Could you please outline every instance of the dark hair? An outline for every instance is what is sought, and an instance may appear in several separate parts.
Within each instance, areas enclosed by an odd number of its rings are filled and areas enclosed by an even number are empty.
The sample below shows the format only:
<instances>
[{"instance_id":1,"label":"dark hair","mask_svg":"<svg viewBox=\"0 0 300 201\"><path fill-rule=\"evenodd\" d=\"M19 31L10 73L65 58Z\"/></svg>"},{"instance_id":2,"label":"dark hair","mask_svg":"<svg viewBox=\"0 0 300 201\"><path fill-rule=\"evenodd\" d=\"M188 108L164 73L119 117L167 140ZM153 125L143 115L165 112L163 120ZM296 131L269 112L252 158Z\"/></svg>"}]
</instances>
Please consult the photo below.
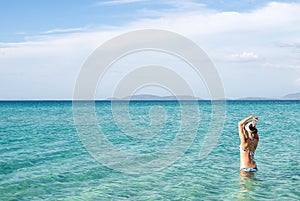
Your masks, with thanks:
<instances>
[{"instance_id":1,"label":"dark hair","mask_svg":"<svg viewBox=\"0 0 300 201\"><path fill-rule=\"evenodd\" d=\"M251 133L256 134L257 132L257 128L251 124L250 123L249 128L251 132Z\"/></svg>"}]
</instances>

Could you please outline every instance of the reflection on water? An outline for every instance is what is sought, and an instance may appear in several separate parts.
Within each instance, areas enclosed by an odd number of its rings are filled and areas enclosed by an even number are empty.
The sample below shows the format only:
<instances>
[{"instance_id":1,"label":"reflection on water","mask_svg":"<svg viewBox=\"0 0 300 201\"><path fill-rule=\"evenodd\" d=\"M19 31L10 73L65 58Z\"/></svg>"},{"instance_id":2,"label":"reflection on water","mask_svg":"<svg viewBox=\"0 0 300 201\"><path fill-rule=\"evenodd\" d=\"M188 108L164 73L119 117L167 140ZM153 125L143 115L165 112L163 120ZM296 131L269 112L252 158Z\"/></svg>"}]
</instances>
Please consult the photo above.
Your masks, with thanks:
<instances>
[{"instance_id":1,"label":"reflection on water","mask_svg":"<svg viewBox=\"0 0 300 201\"><path fill-rule=\"evenodd\" d=\"M244 180L248 178L250 179L254 179L255 177L255 172L252 172L240 171L240 176L242 180Z\"/></svg>"},{"instance_id":2,"label":"reflection on water","mask_svg":"<svg viewBox=\"0 0 300 201\"><path fill-rule=\"evenodd\" d=\"M240 187L241 187L238 193L238 197L237 195L238 200L255 200L253 191L258 187L258 181L255 177L255 172L250 172L240 171L240 179L241 179L239 183Z\"/></svg>"}]
</instances>

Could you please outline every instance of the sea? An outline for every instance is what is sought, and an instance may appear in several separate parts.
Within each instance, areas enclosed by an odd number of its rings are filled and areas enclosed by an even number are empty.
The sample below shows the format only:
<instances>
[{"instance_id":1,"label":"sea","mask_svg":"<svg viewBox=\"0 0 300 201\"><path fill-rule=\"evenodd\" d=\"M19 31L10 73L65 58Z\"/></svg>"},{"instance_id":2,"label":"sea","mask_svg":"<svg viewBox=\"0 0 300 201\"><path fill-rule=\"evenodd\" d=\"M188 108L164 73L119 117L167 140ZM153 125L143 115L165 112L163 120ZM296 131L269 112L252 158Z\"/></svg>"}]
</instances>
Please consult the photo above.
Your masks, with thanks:
<instances>
[{"instance_id":1,"label":"sea","mask_svg":"<svg viewBox=\"0 0 300 201\"><path fill-rule=\"evenodd\" d=\"M0 101L0 201L28 200L178 200L300 200L300 101L259 100L261 101L232 100L232 101L100 101L93 102L51 101ZM239 173L239 146L240 142L237 127L238 122L252 114L259 118L257 125L259 137L259 143L255 153L255 160L258 166L258 172L246 176Z\"/></svg>"}]
</instances>

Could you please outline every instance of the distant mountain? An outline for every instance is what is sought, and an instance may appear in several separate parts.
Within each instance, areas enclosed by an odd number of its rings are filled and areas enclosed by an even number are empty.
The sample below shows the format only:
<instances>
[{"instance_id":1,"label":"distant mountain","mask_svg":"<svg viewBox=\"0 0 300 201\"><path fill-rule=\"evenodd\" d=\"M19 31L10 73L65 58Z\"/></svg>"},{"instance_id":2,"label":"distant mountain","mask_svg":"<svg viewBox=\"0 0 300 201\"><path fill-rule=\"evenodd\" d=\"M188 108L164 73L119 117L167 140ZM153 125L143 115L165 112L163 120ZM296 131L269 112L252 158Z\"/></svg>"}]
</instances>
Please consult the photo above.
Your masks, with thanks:
<instances>
[{"instance_id":1,"label":"distant mountain","mask_svg":"<svg viewBox=\"0 0 300 201\"><path fill-rule=\"evenodd\" d=\"M140 94L142 95L137 95L129 96L121 98L110 98L107 100L201 100L200 98L189 96L160 96L145 94Z\"/></svg>"},{"instance_id":2,"label":"distant mountain","mask_svg":"<svg viewBox=\"0 0 300 201\"><path fill-rule=\"evenodd\" d=\"M236 100L279 100L274 98L260 97L242 97L244 98L239 98Z\"/></svg>"},{"instance_id":3,"label":"distant mountain","mask_svg":"<svg viewBox=\"0 0 300 201\"><path fill-rule=\"evenodd\" d=\"M288 94L281 98L284 100L300 100L300 93L291 93L293 94Z\"/></svg>"},{"instance_id":4,"label":"distant mountain","mask_svg":"<svg viewBox=\"0 0 300 201\"><path fill-rule=\"evenodd\" d=\"M139 94L141 95L126 96L128 97L118 98L109 98L106 100L205 100L198 97L188 96L159 96L147 94ZM288 94L284 96L282 98L278 98L260 97L245 97L234 99L224 99L227 100L300 100L300 93L295 93L291 94Z\"/></svg>"}]
</instances>

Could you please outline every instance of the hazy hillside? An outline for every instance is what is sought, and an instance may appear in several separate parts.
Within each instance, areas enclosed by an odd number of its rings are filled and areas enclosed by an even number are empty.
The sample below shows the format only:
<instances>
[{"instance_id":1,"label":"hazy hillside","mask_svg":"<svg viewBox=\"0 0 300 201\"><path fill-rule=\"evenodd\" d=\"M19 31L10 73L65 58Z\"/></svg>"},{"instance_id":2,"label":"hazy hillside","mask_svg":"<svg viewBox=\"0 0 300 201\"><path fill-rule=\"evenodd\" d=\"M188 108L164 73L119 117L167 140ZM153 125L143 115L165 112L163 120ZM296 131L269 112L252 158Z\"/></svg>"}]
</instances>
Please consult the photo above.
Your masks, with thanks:
<instances>
[{"instance_id":1,"label":"hazy hillside","mask_svg":"<svg viewBox=\"0 0 300 201\"><path fill-rule=\"evenodd\" d=\"M204 100L202 99L197 97L187 96L176 96L178 97L172 96L159 96L147 94L143 94L139 95L134 95L130 97L129 96L121 98L110 98L106 100ZM288 94L280 98L261 97L244 97L230 100L300 100L300 93L295 93L291 94ZM225 100L229 100L231 99L227 99Z\"/></svg>"},{"instance_id":2,"label":"hazy hillside","mask_svg":"<svg viewBox=\"0 0 300 201\"><path fill-rule=\"evenodd\" d=\"M291 93L293 94L288 94L283 97L282 98L282 99L287 100L300 100L300 93Z\"/></svg>"},{"instance_id":3,"label":"hazy hillside","mask_svg":"<svg viewBox=\"0 0 300 201\"><path fill-rule=\"evenodd\" d=\"M237 99L238 100L278 100L278 99L263 97L245 97Z\"/></svg>"},{"instance_id":4,"label":"hazy hillside","mask_svg":"<svg viewBox=\"0 0 300 201\"><path fill-rule=\"evenodd\" d=\"M114 98L110 98L110 100L200 100L200 98L196 98L191 96L176 96L178 97L172 96L160 96L145 94L141 94L143 95L135 95L130 97L126 97L118 99Z\"/></svg>"}]
</instances>

